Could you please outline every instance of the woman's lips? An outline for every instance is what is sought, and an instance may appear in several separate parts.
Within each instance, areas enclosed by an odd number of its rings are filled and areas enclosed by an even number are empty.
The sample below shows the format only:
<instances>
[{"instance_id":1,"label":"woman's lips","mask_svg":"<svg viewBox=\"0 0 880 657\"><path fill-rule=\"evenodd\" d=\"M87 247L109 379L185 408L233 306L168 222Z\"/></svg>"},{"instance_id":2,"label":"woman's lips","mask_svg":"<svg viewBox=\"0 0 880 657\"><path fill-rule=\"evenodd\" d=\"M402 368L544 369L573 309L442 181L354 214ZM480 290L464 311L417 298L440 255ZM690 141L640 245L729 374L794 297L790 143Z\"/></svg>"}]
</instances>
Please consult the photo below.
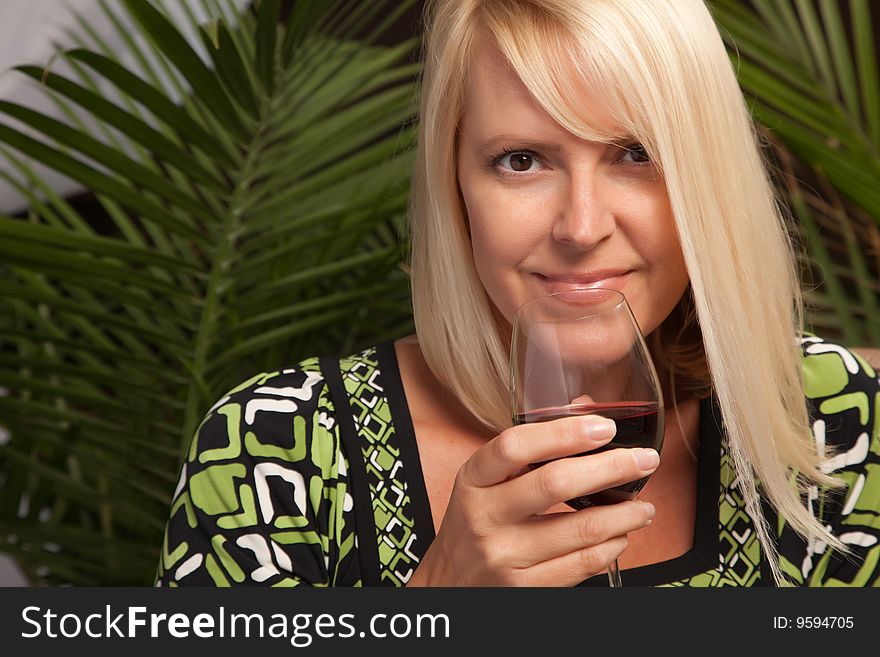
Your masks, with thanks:
<instances>
[{"instance_id":1,"label":"woman's lips","mask_svg":"<svg viewBox=\"0 0 880 657\"><path fill-rule=\"evenodd\" d=\"M545 275L537 273L534 274L547 294L570 291L580 288L590 289L595 288L613 289L621 292L632 270L604 270L582 274L560 275Z\"/></svg>"}]
</instances>

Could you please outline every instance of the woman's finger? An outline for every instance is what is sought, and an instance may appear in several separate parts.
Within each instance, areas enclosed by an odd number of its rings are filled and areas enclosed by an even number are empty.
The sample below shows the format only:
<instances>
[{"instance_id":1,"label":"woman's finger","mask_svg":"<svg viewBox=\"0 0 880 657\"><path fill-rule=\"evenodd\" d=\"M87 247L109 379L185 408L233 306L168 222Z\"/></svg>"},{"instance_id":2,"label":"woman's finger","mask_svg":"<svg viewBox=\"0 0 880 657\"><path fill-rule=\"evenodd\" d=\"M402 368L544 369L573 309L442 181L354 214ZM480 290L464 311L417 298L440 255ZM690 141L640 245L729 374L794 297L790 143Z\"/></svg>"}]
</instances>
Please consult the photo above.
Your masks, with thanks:
<instances>
[{"instance_id":1,"label":"woman's finger","mask_svg":"<svg viewBox=\"0 0 880 657\"><path fill-rule=\"evenodd\" d=\"M613 420L594 415L562 418L554 421L519 425L506 430L475 452L460 470L459 476L464 484L477 487L487 487L506 481L520 472L528 465L592 450L609 442L617 432Z\"/></svg>"},{"instance_id":2,"label":"woman's finger","mask_svg":"<svg viewBox=\"0 0 880 657\"><path fill-rule=\"evenodd\" d=\"M624 535L613 537L601 543L569 553L536 565L521 572L521 586L574 586L591 577L606 571L614 559L618 558L628 545L628 538Z\"/></svg>"},{"instance_id":3,"label":"woman's finger","mask_svg":"<svg viewBox=\"0 0 880 657\"><path fill-rule=\"evenodd\" d=\"M496 491L500 499L495 511L497 520L501 522L515 522L527 516L541 514L554 505L580 496L592 494L637 480L652 473L659 465L659 455L656 450L647 448L618 448L599 453L576 457L558 459L544 464L538 468L503 483Z\"/></svg>"},{"instance_id":4,"label":"woman's finger","mask_svg":"<svg viewBox=\"0 0 880 657\"><path fill-rule=\"evenodd\" d=\"M518 542L515 566L522 568L527 568L606 541L616 536L620 536L642 528L650 524L655 514L655 509L650 503L638 501L627 501L612 505L592 507L574 512L566 512L537 516L525 531L524 540Z\"/></svg>"}]
</instances>

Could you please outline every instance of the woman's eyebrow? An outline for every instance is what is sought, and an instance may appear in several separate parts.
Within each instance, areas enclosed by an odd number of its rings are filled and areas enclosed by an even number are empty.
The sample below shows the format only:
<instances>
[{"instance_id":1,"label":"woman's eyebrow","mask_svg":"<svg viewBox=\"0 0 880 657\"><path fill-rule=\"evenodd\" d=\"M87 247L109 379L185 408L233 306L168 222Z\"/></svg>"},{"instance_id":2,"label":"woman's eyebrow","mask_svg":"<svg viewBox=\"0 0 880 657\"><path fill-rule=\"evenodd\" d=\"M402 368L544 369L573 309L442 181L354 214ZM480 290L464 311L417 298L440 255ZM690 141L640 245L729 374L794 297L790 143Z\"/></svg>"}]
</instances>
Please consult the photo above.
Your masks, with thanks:
<instances>
[{"instance_id":1,"label":"woman's eyebrow","mask_svg":"<svg viewBox=\"0 0 880 657\"><path fill-rule=\"evenodd\" d=\"M477 148L480 153L487 153L496 151L501 148L532 151L556 154L563 150L563 146L559 142L535 140L513 134L500 134L478 139ZM630 148L634 143L638 143L639 139L629 134L616 134L618 135L603 136L595 141L619 148Z\"/></svg>"},{"instance_id":2,"label":"woman's eyebrow","mask_svg":"<svg viewBox=\"0 0 880 657\"><path fill-rule=\"evenodd\" d=\"M486 152L495 151L502 147L520 150L531 150L550 153L557 153L561 151L562 147L559 143L533 140L514 135L493 135L491 137L479 140L477 146L480 152Z\"/></svg>"},{"instance_id":3,"label":"woman's eyebrow","mask_svg":"<svg viewBox=\"0 0 880 657\"><path fill-rule=\"evenodd\" d=\"M608 143L611 145L622 148L629 148L635 145L640 143L638 139L631 135L622 135L624 136L615 137L608 139Z\"/></svg>"}]
</instances>

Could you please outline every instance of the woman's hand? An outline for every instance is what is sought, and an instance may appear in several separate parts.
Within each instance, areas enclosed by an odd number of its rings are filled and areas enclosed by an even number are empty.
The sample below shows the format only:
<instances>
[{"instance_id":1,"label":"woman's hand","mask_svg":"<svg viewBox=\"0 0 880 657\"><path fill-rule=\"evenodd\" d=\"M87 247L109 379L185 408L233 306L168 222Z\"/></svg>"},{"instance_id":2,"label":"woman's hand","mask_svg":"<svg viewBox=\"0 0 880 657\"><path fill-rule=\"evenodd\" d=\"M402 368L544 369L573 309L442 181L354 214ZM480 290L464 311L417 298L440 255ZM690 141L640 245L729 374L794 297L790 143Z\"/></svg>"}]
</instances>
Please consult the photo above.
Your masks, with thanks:
<instances>
[{"instance_id":1,"label":"woman's hand","mask_svg":"<svg viewBox=\"0 0 880 657\"><path fill-rule=\"evenodd\" d=\"M656 469L660 458L655 450L622 448L573 458L560 458L596 449L609 442L615 433L614 422L597 416L582 416L511 427L477 450L458 472L442 524L435 539L407 586L572 586L604 570L627 546L627 533L648 525L655 512L652 504L636 501L593 507L574 512L544 513L556 504L642 478ZM532 471L527 465L546 461L551 461Z\"/></svg>"}]
</instances>

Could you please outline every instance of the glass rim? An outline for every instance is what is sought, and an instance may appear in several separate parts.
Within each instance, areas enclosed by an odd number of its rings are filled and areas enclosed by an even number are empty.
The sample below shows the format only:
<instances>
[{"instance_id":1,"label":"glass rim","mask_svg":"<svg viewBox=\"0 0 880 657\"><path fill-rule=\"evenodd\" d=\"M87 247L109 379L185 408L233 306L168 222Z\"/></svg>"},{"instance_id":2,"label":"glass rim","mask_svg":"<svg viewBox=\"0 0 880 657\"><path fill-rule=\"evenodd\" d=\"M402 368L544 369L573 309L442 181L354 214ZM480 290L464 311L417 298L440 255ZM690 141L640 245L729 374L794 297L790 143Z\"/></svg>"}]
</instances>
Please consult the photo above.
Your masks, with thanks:
<instances>
[{"instance_id":1,"label":"glass rim","mask_svg":"<svg viewBox=\"0 0 880 657\"><path fill-rule=\"evenodd\" d=\"M582 293L588 293L593 292L606 294L617 297L617 301L611 306L595 312L589 312L589 306L583 306L584 313L580 315L575 314L562 320L554 320L550 319L538 320L552 323L555 321L571 321L598 316L617 309L622 306L631 312L626 296L621 291L612 288L592 287L580 287L575 285L568 289L539 295L528 300L517 307L514 313L514 325L523 315L523 311L529 307L535 307L531 304L558 296L570 294L573 292Z\"/></svg>"}]
</instances>

